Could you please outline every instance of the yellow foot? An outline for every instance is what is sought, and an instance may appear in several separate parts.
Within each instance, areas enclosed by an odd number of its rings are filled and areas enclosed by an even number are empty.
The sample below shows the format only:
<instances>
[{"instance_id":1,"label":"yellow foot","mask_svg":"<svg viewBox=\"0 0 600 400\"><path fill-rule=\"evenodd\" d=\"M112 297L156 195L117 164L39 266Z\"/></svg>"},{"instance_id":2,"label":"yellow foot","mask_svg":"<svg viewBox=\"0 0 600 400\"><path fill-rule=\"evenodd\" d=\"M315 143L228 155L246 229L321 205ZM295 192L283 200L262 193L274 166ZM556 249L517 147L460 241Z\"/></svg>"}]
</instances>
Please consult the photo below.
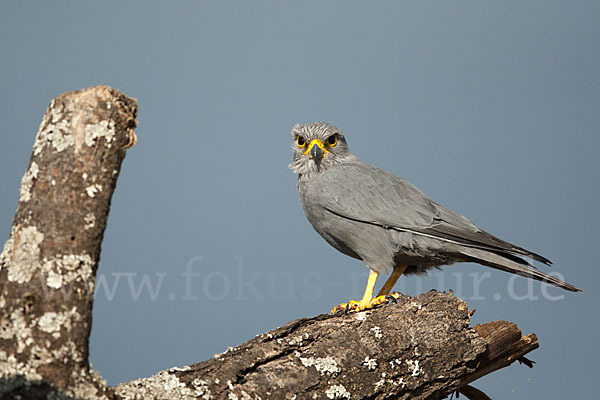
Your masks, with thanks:
<instances>
[{"instance_id":1,"label":"yellow foot","mask_svg":"<svg viewBox=\"0 0 600 400\"><path fill-rule=\"evenodd\" d=\"M391 300L395 300L395 293L393 294L384 295L369 299L357 301L352 300L347 303L343 303L333 308L330 313L334 314L340 311L352 311L357 312L372 308L378 305L387 303Z\"/></svg>"}]
</instances>

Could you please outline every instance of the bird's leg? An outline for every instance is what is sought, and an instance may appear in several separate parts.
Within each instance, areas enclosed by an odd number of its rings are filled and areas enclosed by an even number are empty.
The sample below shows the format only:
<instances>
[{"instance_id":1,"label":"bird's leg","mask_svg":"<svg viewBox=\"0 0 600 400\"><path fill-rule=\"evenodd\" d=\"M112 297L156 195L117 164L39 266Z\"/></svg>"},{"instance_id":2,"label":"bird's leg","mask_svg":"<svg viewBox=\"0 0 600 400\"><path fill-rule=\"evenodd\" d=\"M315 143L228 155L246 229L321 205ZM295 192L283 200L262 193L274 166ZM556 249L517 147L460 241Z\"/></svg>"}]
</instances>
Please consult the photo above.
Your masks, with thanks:
<instances>
[{"instance_id":1,"label":"bird's leg","mask_svg":"<svg viewBox=\"0 0 600 400\"><path fill-rule=\"evenodd\" d=\"M371 270L369 276L366 288L362 299L359 301L350 300L348 303L343 303L333 308L330 312L333 314L338 311L348 309L356 311L360 311L359 307L361 310L367 308L366 306L372 301L373 292L376 281L378 276L378 272Z\"/></svg>"},{"instance_id":2,"label":"bird's leg","mask_svg":"<svg viewBox=\"0 0 600 400\"><path fill-rule=\"evenodd\" d=\"M384 296L379 296L373 299L373 294L374 288L377 278L379 274L371 269L363 298L359 301L352 300L347 303L340 304L332 309L331 312L333 314L339 311L344 310L349 310L358 312L375 306L381 304L385 303L389 300Z\"/></svg>"},{"instance_id":3,"label":"bird's leg","mask_svg":"<svg viewBox=\"0 0 600 400\"><path fill-rule=\"evenodd\" d=\"M407 269L407 266L395 266L391 274L388 278L384 285L380 290L376 297L389 295L395 299L396 297L395 295L390 293L395 284L404 271Z\"/></svg>"}]
</instances>

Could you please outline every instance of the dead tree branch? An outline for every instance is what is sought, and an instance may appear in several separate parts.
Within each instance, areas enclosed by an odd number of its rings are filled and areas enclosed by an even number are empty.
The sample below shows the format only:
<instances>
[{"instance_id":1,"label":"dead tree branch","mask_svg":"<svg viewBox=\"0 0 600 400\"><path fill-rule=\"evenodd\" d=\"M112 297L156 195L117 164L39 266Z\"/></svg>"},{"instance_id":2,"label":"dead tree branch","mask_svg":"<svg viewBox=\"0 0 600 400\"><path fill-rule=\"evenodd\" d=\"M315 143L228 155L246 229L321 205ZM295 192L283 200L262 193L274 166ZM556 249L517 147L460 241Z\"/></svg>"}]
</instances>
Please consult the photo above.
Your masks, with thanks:
<instances>
[{"instance_id":1,"label":"dead tree branch","mask_svg":"<svg viewBox=\"0 0 600 400\"><path fill-rule=\"evenodd\" d=\"M521 337L521 333L514 324L500 321L471 328L468 308L464 302L450 294L432 291L413 298L405 295L394 303L365 312L331 316L326 314L298 320L259 336L209 360L186 367L164 371L152 377L118 385L115 393L125 399L133 399L136 394L142 393L144 398L162 398L167 395L163 387L177 388L182 398L265 398L288 399L294 398L411 399L442 399L480 377L513 362L538 346L535 335ZM463 393L469 395L468 388Z\"/></svg>"},{"instance_id":2,"label":"dead tree branch","mask_svg":"<svg viewBox=\"0 0 600 400\"><path fill-rule=\"evenodd\" d=\"M66 93L52 100L44 116L35 140L29 166L22 180L18 206L9 238L0 257L0 393L20 394L29 399L39 392L44 395L50 387L73 397L87 398L104 393L104 384L88 368L88 349L95 276L111 198L126 148L135 142L136 101L111 88L98 86L89 89Z\"/></svg>"},{"instance_id":3,"label":"dead tree branch","mask_svg":"<svg viewBox=\"0 0 600 400\"><path fill-rule=\"evenodd\" d=\"M394 303L361 313L326 315L301 319L261 335L205 362L161 372L154 376L107 388L103 380L88 365L88 347L95 276L111 197L126 149L135 143L136 102L115 90L100 86L61 95L52 101L44 117L35 141L30 163L22 182L17 210L10 236L0 257L0 398L129 399L299 399L303 398L402 399L441 399L457 391L473 399L486 399L485 394L468 385L480 377L519 360L529 363L523 356L538 346L536 335L523 336L514 324L502 321L471 327L468 306L451 294L432 291L414 298L402 296Z\"/></svg>"}]
</instances>

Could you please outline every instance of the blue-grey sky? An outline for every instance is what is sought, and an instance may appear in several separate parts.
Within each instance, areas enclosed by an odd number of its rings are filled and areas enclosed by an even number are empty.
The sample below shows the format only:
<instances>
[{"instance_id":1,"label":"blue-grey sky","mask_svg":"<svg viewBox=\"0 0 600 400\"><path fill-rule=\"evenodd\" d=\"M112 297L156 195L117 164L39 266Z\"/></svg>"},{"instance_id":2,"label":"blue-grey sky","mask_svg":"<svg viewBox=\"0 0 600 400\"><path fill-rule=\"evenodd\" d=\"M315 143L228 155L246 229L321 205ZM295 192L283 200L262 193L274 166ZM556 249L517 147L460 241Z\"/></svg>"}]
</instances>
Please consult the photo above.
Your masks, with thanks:
<instances>
[{"instance_id":1,"label":"blue-grey sky","mask_svg":"<svg viewBox=\"0 0 600 400\"><path fill-rule=\"evenodd\" d=\"M60 93L99 84L112 86L139 100L138 145L128 151L114 197L102 249L91 339L91 362L112 385L168 368L200 361L290 320L326 312L335 304L361 296L368 272L362 264L331 249L310 227L299 204L293 173L286 168L291 156L289 132L295 122L329 121L345 131L351 150L362 159L410 180L436 201L463 214L488 231L548 257L555 263L552 269L585 291L575 295L471 264L455 265L427 278L402 278L400 289L411 295L432 289L452 289L476 309L475 322L505 319L540 337L541 348L529 355L537 363L532 370L517 364L478 381L476 385L494 398L586 398L596 393L599 268L597 262L600 131L600 3L593 1L537 1L397 2L155 1L4 1L0 3L0 186L0 225L7 239L35 134L49 100Z\"/></svg>"}]
</instances>

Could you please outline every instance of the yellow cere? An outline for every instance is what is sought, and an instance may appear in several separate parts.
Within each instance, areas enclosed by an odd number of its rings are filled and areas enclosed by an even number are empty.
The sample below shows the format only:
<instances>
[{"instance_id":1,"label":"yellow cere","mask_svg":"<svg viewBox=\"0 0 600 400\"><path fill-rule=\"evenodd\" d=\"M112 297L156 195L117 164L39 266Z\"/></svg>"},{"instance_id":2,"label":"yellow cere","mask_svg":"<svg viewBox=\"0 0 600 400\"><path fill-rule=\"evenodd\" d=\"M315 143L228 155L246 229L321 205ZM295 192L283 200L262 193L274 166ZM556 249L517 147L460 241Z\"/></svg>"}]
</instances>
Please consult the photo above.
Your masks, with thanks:
<instances>
[{"instance_id":1,"label":"yellow cere","mask_svg":"<svg viewBox=\"0 0 600 400\"><path fill-rule=\"evenodd\" d=\"M321 140L317 139L313 139L309 144L307 148L304 152L303 154L305 154L309 153L313 146L316 145L321 148L321 150L325 153L329 152Z\"/></svg>"}]
</instances>

